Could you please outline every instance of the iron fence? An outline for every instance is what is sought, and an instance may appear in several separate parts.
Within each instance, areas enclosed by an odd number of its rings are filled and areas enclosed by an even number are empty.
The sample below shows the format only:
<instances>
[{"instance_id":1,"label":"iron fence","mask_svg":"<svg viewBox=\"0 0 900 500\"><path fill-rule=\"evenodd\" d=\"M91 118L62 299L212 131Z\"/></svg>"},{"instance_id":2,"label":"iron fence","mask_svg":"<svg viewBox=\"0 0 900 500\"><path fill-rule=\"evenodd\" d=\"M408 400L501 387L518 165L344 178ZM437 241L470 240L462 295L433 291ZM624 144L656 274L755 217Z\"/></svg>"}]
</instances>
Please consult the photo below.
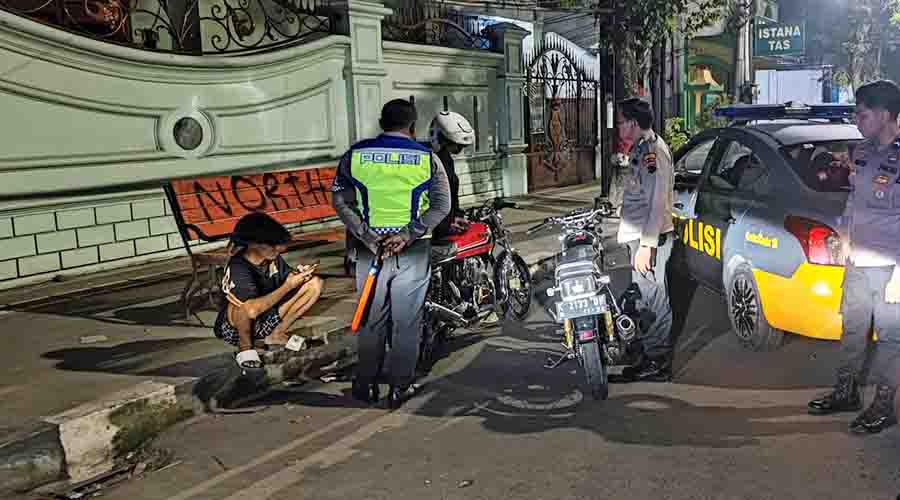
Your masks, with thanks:
<instances>
[{"instance_id":1,"label":"iron fence","mask_svg":"<svg viewBox=\"0 0 900 500\"><path fill-rule=\"evenodd\" d=\"M328 0L0 0L0 9L69 31L97 39L144 49L201 55L260 51L302 42L314 37L335 32L335 16L328 10Z\"/></svg>"},{"instance_id":2,"label":"iron fence","mask_svg":"<svg viewBox=\"0 0 900 500\"><path fill-rule=\"evenodd\" d=\"M392 6L394 13L383 20L382 26L383 38L390 41L439 46L454 48L497 51L498 49L492 41L481 33L479 20L477 16L466 15L460 12L450 9L441 3L411 0Z\"/></svg>"}]
</instances>

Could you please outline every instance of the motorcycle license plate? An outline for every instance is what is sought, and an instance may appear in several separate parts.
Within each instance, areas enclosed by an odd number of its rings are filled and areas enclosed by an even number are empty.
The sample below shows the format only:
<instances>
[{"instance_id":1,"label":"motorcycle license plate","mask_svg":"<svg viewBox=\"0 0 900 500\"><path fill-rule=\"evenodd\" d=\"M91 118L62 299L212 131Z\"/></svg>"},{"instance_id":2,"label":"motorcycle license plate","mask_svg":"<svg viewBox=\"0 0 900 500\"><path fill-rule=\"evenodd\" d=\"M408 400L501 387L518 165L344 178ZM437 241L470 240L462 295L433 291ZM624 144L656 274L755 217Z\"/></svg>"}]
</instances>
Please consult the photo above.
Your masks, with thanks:
<instances>
[{"instance_id":1,"label":"motorcycle license plate","mask_svg":"<svg viewBox=\"0 0 900 500\"><path fill-rule=\"evenodd\" d=\"M603 314L607 309L605 301L602 296L593 296L569 301L561 301L557 303L557 315L560 320L570 319L578 317Z\"/></svg>"}]
</instances>

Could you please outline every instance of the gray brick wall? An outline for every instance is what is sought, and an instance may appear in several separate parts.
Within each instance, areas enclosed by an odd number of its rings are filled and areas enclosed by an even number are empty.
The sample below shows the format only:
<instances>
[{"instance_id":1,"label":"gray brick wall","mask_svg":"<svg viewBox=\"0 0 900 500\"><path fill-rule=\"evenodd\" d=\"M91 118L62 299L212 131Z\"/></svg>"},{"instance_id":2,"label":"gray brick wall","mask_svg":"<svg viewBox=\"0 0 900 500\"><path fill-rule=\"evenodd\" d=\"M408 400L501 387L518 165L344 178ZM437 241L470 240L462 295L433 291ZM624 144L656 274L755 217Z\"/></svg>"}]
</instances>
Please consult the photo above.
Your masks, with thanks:
<instances>
[{"instance_id":1,"label":"gray brick wall","mask_svg":"<svg viewBox=\"0 0 900 500\"><path fill-rule=\"evenodd\" d=\"M64 207L43 211L39 209L24 213L0 213L0 281L5 282L25 277L128 259L136 259L183 248L175 222L164 196L160 193L159 197L126 202L98 203L94 206Z\"/></svg>"},{"instance_id":2,"label":"gray brick wall","mask_svg":"<svg viewBox=\"0 0 900 500\"><path fill-rule=\"evenodd\" d=\"M159 199L157 200L151 200L132 203L132 218L136 220L139 219L146 219L154 217L160 217L165 214L163 200Z\"/></svg>"},{"instance_id":3,"label":"gray brick wall","mask_svg":"<svg viewBox=\"0 0 900 500\"><path fill-rule=\"evenodd\" d=\"M56 230L56 223L54 213L44 213L42 214L37 214L20 216L13 219L14 231L16 236L26 235L52 231Z\"/></svg>"},{"instance_id":4,"label":"gray brick wall","mask_svg":"<svg viewBox=\"0 0 900 500\"><path fill-rule=\"evenodd\" d=\"M58 253L49 254L23 258L19 260L19 269L21 276L27 276L60 270L60 257Z\"/></svg>"},{"instance_id":5,"label":"gray brick wall","mask_svg":"<svg viewBox=\"0 0 900 500\"><path fill-rule=\"evenodd\" d=\"M117 205L113 205L98 207L95 209L96 213L96 220L97 224L106 224L131 220L131 209L130 204L119 204Z\"/></svg>"},{"instance_id":6,"label":"gray brick wall","mask_svg":"<svg viewBox=\"0 0 900 500\"><path fill-rule=\"evenodd\" d=\"M38 253L42 254L56 252L73 249L77 247L76 230L68 230L56 232L40 234L36 235Z\"/></svg>"},{"instance_id":7,"label":"gray brick wall","mask_svg":"<svg viewBox=\"0 0 900 500\"><path fill-rule=\"evenodd\" d=\"M92 246L115 241L114 229L112 225L105 225L103 226L96 226L88 228L78 229L77 232L78 243L79 247Z\"/></svg>"},{"instance_id":8,"label":"gray brick wall","mask_svg":"<svg viewBox=\"0 0 900 500\"><path fill-rule=\"evenodd\" d=\"M130 240L149 236L149 226L148 221L145 219L128 222L115 224L115 232L116 240L119 241Z\"/></svg>"},{"instance_id":9,"label":"gray brick wall","mask_svg":"<svg viewBox=\"0 0 900 500\"><path fill-rule=\"evenodd\" d=\"M96 223L94 208L88 208L84 209L56 212L57 221L57 225L60 230L94 226Z\"/></svg>"},{"instance_id":10,"label":"gray brick wall","mask_svg":"<svg viewBox=\"0 0 900 500\"><path fill-rule=\"evenodd\" d=\"M13 236L15 234L13 233L12 220L9 218L0 219L0 238L8 238Z\"/></svg>"},{"instance_id":11,"label":"gray brick wall","mask_svg":"<svg viewBox=\"0 0 900 500\"><path fill-rule=\"evenodd\" d=\"M61 252L62 266L67 269L75 268L98 263L99 261L99 256L98 247L94 246L75 250Z\"/></svg>"},{"instance_id":12,"label":"gray brick wall","mask_svg":"<svg viewBox=\"0 0 900 500\"><path fill-rule=\"evenodd\" d=\"M8 260L6 261L0 261L0 280L6 280L13 279L18 277L17 266L17 260Z\"/></svg>"},{"instance_id":13,"label":"gray brick wall","mask_svg":"<svg viewBox=\"0 0 900 500\"><path fill-rule=\"evenodd\" d=\"M163 235L161 236L155 236L147 238L143 238L135 240L136 251L138 255L142 255L166 251L168 248L167 236Z\"/></svg>"},{"instance_id":14,"label":"gray brick wall","mask_svg":"<svg viewBox=\"0 0 900 500\"><path fill-rule=\"evenodd\" d=\"M128 241L124 242L107 244L99 246L99 252L101 261L108 261L121 259L135 256L135 247L133 241Z\"/></svg>"},{"instance_id":15,"label":"gray brick wall","mask_svg":"<svg viewBox=\"0 0 900 500\"><path fill-rule=\"evenodd\" d=\"M158 217L149 219L150 227L150 234L153 235L172 234L178 232L177 225L173 216L168 216L164 217Z\"/></svg>"},{"instance_id":16,"label":"gray brick wall","mask_svg":"<svg viewBox=\"0 0 900 500\"><path fill-rule=\"evenodd\" d=\"M48 278L61 271L86 268L84 272L90 272L95 265L127 265L144 261L163 252L184 252L184 247L168 202L161 191L158 197L136 199L130 202L120 200L68 207L48 207L45 211L39 208L20 213L0 211L0 280L3 288L9 288L17 279L36 277L46 274ZM191 242L193 248L201 242Z\"/></svg>"},{"instance_id":17,"label":"gray brick wall","mask_svg":"<svg viewBox=\"0 0 900 500\"><path fill-rule=\"evenodd\" d=\"M0 240L0 260L4 260L36 255L36 246L34 236L26 236Z\"/></svg>"}]
</instances>

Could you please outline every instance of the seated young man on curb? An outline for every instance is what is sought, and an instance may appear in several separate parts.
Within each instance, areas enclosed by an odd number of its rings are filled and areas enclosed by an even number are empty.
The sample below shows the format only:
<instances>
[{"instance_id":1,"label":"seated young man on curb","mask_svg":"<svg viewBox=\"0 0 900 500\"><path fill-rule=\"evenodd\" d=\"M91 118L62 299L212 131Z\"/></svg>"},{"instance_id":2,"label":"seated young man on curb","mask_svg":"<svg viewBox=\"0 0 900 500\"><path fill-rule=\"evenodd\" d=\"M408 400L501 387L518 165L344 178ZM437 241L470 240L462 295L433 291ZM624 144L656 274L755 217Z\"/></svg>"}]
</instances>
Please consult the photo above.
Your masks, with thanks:
<instances>
[{"instance_id":1,"label":"seated young man on curb","mask_svg":"<svg viewBox=\"0 0 900 500\"><path fill-rule=\"evenodd\" d=\"M258 368L262 365L258 353L254 348L254 341L263 339L266 345L285 345L288 341L287 331L320 297L323 287L323 280L313 275L315 268L302 266L296 270L292 269L281 255L285 250L291 236L284 226L265 213L252 213L242 217L237 224L231 238L234 246L239 248L227 264L221 286L228 303L219 311L214 328L214 335L239 348L237 363L244 368Z\"/></svg>"}]
</instances>

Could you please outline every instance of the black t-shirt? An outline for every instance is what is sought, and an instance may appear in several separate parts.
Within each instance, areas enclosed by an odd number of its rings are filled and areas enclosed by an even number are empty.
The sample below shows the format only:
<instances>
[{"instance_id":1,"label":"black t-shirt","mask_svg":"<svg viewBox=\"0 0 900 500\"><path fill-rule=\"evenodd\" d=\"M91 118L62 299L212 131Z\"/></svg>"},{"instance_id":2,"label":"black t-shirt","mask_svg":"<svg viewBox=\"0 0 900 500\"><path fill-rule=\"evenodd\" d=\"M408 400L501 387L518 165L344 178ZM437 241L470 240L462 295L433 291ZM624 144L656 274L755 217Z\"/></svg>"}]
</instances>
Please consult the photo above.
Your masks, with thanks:
<instances>
[{"instance_id":1,"label":"black t-shirt","mask_svg":"<svg viewBox=\"0 0 900 500\"><path fill-rule=\"evenodd\" d=\"M280 255L273 261L264 262L259 267L248 261L241 252L231 257L225 269L225 273L221 284L223 292L230 301L235 304L240 304L249 300L267 295L278 289L286 280L290 273L290 268L284 259Z\"/></svg>"},{"instance_id":2,"label":"black t-shirt","mask_svg":"<svg viewBox=\"0 0 900 500\"><path fill-rule=\"evenodd\" d=\"M453 158L446 149L443 149L436 153L444 167L449 181L451 196L451 209L448 215L433 231L433 236L439 239L443 238L450 234L451 230L450 226L454 217L461 217L463 213L459 207L459 178L455 171L455 166Z\"/></svg>"}]
</instances>

